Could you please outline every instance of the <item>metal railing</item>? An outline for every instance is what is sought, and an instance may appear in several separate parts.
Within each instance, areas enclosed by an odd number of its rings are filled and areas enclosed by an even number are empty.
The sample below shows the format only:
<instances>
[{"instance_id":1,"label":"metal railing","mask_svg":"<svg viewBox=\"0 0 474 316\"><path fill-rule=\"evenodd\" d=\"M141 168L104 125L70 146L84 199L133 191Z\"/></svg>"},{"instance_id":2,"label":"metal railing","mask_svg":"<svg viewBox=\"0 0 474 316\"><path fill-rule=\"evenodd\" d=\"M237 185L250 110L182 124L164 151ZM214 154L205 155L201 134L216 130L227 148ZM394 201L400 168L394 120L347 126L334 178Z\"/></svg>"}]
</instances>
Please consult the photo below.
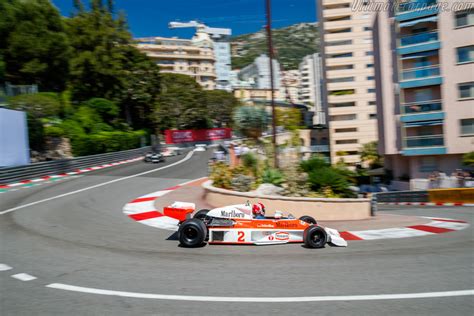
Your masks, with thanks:
<instances>
[{"instance_id":1,"label":"metal railing","mask_svg":"<svg viewBox=\"0 0 474 316\"><path fill-rule=\"evenodd\" d=\"M433 30L431 31L415 34L407 35L400 38L400 46L406 46L420 44L428 42L437 41L438 41L438 32L437 30Z\"/></svg>"},{"instance_id":2,"label":"metal railing","mask_svg":"<svg viewBox=\"0 0 474 316\"><path fill-rule=\"evenodd\" d=\"M408 69L404 69L402 75L403 80L410 80L419 79L423 78L440 76L440 69L439 65L434 65L430 66L420 67Z\"/></svg>"},{"instance_id":3,"label":"metal railing","mask_svg":"<svg viewBox=\"0 0 474 316\"><path fill-rule=\"evenodd\" d=\"M400 3L398 7L398 12L405 12L409 11L426 9L432 6L437 4L437 0L408 0Z\"/></svg>"},{"instance_id":4,"label":"metal railing","mask_svg":"<svg viewBox=\"0 0 474 316\"><path fill-rule=\"evenodd\" d=\"M405 140L405 146L406 148L419 147L435 147L444 146L444 140L443 135L429 135L427 136L420 136L406 137Z\"/></svg>"},{"instance_id":5,"label":"metal railing","mask_svg":"<svg viewBox=\"0 0 474 316\"><path fill-rule=\"evenodd\" d=\"M404 114L413 114L429 112L442 111L442 104L441 100L428 100L430 101L425 101L415 102L405 103L401 104L402 108Z\"/></svg>"},{"instance_id":6,"label":"metal railing","mask_svg":"<svg viewBox=\"0 0 474 316\"><path fill-rule=\"evenodd\" d=\"M0 184L6 184L27 179L35 178L35 177L61 174L85 168L92 167L103 164L112 163L124 160L136 158L142 156L145 152L150 150L152 147L143 147L141 148L117 152L107 153L81 157L44 162L35 163L23 166L0 168Z\"/></svg>"}]
</instances>

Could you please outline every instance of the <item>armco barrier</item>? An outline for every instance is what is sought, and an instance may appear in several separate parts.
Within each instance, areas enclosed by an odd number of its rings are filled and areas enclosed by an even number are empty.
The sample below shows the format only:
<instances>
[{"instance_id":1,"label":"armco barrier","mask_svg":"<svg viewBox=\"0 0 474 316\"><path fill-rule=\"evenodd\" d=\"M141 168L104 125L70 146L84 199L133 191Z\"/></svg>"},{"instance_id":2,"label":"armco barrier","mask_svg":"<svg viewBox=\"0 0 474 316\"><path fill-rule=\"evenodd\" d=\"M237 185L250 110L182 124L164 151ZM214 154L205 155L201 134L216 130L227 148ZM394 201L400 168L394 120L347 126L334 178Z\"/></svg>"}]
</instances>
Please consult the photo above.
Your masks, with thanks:
<instances>
[{"instance_id":1,"label":"armco barrier","mask_svg":"<svg viewBox=\"0 0 474 316\"><path fill-rule=\"evenodd\" d=\"M429 202L428 191L395 191L393 192L382 192L376 194L376 199L377 203L387 203L410 202Z\"/></svg>"},{"instance_id":2,"label":"armco barrier","mask_svg":"<svg viewBox=\"0 0 474 316\"><path fill-rule=\"evenodd\" d=\"M36 163L24 166L14 167L0 168L0 184L6 184L35 177L66 173L79 169L96 166L100 164L116 162L141 156L146 152L150 150L150 147L143 147L137 149L93 155L68 159Z\"/></svg>"}]
</instances>

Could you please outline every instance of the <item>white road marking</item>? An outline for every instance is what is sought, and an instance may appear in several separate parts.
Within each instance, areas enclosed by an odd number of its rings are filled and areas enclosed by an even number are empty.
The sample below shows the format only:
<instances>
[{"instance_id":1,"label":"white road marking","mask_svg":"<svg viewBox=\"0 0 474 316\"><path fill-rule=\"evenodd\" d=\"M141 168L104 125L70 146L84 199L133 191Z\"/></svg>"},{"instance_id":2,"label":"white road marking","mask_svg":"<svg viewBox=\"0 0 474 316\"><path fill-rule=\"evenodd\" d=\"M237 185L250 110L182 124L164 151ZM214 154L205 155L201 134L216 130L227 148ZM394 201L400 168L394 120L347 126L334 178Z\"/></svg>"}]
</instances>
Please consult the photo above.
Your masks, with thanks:
<instances>
[{"instance_id":1,"label":"white road marking","mask_svg":"<svg viewBox=\"0 0 474 316\"><path fill-rule=\"evenodd\" d=\"M84 287L58 283L53 283L45 286L51 288L84 293L113 296L167 300L190 301L223 302L257 302L266 303L273 302L277 303L282 302L305 302L328 301L352 301L375 300L409 299L426 298L450 297L461 296L470 296L474 295L474 289L454 291L414 293L392 294L358 295L336 296L323 296L301 297L241 297L207 296L196 296L174 295L155 294L119 291L108 290Z\"/></svg>"},{"instance_id":2,"label":"white road marking","mask_svg":"<svg viewBox=\"0 0 474 316\"><path fill-rule=\"evenodd\" d=\"M0 271L4 271L11 270L12 268L12 267L5 264L1 264L0 262Z\"/></svg>"},{"instance_id":3,"label":"white road marking","mask_svg":"<svg viewBox=\"0 0 474 316\"><path fill-rule=\"evenodd\" d=\"M21 273L17 274L11 275L11 277L22 281L29 281L37 279L37 277L24 273Z\"/></svg>"},{"instance_id":4,"label":"white road marking","mask_svg":"<svg viewBox=\"0 0 474 316\"><path fill-rule=\"evenodd\" d=\"M151 173L164 169L169 168L182 163L190 159L194 152L190 151L186 156L186 157L181 160L166 166L154 169L136 174L129 176L116 179L95 185L81 189L62 194L41 200L29 203L5 210L0 212L0 216L20 209L46 202L57 199L67 196L75 194L107 185L121 181L127 180L132 178Z\"/></svg>"}]
</instances>

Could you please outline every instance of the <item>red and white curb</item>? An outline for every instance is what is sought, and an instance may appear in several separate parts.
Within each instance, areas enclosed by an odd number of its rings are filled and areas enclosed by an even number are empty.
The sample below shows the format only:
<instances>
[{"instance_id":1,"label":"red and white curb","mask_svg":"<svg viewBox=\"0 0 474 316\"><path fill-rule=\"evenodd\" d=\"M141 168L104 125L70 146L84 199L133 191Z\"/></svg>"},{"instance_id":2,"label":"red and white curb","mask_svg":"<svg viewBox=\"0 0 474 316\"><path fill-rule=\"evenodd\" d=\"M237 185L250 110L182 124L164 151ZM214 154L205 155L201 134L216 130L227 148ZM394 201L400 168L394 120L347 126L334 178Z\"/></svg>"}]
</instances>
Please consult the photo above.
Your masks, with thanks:
<instances>
[{"instance_id":1,"label":"red and white curb","mask_svg":"<svg viewBox=\"0 0 474 316\"><path fill-rule=\"evenodd\" d=\"M346 231L340 232L340 236L348 241L359 240L373 240L403 238L426 236L456 231L464 229L470 225L467 222L460 220L445 218L439 218L425 217L432 221L423 225L416 225L404 227L399 227L383 229L358 231ZM185 185L198 180L193 180L182 184L142 196L135 199L125 205L123 211L128 217L142 224L158 228L175 231L177 230L179 221L173 218L166 216L155 208L154 203L155 199L163 196Z\"/></svg>"},{"instance_id":2,"label":"red and white curb","mask_svg":"<svg viewBox=\"0 0 474 316\"><path fill-rule=\"evenodd\" d=\"M19 182L8 184L0 185L0 194L10 189L17 187L28 187L40 182L57 180L75 175L83 174L88 172L102 169L133 162L143 159L143 157L138 157L136 158L130 159L112 163L86 168L80 169L70 172L54 175L44 176L39 178L23 180Z\"/></svg>"},{"instance_id":3,"label":"red and white curb","mask_svg":"<svg viewBox=\"0 0 474 316\"><path fill-rule=\"evenodd\" d=\"M383 203L378 203L376 204L383 205L399 205L418 206L470 206L474 206L474 204L468 203L454 203L434 202L381 202Z\"/></svg>"},{"instance_id":4,"label":"red and white curb","mask_svg":"<svg viewBox=\"0 0 474 316\"><path fill-rule=\"evenodd\" d=\"M188 181L166 189L147 194L139 197L131 201L124 206L123 211L128 217L142 224L154 227L168 230L177 231L179 222L177 219L167 216L155 209L154 202L157 198L161 197L173 191L190 183L204 179L205 177L189 181Z\"/></svg>"}]
</instances>

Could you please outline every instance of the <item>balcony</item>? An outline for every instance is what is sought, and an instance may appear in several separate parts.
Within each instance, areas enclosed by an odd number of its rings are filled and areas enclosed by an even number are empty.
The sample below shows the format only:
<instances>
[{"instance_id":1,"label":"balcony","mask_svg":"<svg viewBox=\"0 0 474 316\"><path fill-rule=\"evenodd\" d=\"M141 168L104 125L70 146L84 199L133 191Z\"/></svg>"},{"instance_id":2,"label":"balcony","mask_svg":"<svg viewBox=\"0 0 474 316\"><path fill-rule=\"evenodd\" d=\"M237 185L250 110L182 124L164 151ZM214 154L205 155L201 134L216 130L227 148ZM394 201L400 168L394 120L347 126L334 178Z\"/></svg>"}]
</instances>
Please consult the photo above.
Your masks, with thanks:
<instances>
[{"instance_id":1,"label":"balcony","mask_svg":"<svg viewBox=\"0 0 474 316\"><path fill-rule=\"evenodd\" d=\"M416 10L420 10L425 9L437 4L437 0L410 0L399 3L398 10L399 13L411 11Z\"/></svg>"},{"instance_id":2,"label":"balcony","mask_svg":"<svg viewBox=\"0 0 474 316\"><path fill-rule=\"evenodd\" d=\"M415 19L421 17L433 15L438 14L439 10L436 0L413 0L409 1L405 1L399 4L395 19L398 21L403 21Z\"/></svg>"},{"instance_id":3,"label":"balcony","mask_svg":"<svg viewBox=\"0 0 474 316\"><path fill-rule=\"evenodd\" d=\"M405 103L401 104L402 109L402 113L407 114L418 114L422 113L433 112L442 111L442 104L441 100L432 100L428 101L414 102L409 103Z\"/></svg>"},{"instance_id":4,"label":"balcony","mask_svg":"<svg viewBox=\"0 0 474 316\"><path fill-rule=\"evenodd\" d=\"M403 81L420 79L424 78L435 77L440 76L440 69L439 65L433 65L431 66L427 66L408 69L403 70L402 75L402 79Z\"/></svg>"},{"instance_id":5,"label":"balcony","mask_svg":"<svg viewBox=\"0 0 474 316\"><path fill-rule=\"evenodd\" d=\"M443 147L444 145L444 140L443 135L428 135L426 136L416 136L406 137L405 140L405 147L408 148L431 147Z\"/></svg>"},{"instance_id":6,"label":"balcony","mask_svg":"<svg viewBox=\"0 0 474 316\"><path fill-rule=\"evenodd\" d=\"M409 35L400 38L400 46L403 46L416 45L424 43L435 42L439 40L438 37L438 33L437 29L432 31Z\"/></svg>"}]
</instances>

